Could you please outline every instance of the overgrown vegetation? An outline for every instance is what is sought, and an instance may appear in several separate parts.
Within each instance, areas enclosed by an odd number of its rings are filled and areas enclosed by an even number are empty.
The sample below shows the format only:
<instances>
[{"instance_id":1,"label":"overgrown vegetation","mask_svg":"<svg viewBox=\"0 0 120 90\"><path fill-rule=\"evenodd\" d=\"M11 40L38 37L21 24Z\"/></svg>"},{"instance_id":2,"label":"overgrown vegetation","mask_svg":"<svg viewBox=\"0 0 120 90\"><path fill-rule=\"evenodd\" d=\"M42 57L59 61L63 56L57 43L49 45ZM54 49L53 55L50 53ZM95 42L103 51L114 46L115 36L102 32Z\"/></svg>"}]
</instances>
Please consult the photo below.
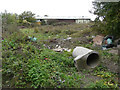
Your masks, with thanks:
<instances>
[{"instance_id":1,"label":"overgrown vegetation","mask_svg":"<svg viewBox=\"0 0 120 90\"><path fill-rule=\"evenodd\" d=\"M106 71L102 70L100 66L95 69L91 74L96 77L100 77L103 78L99 81L95 81L95 82L90 81L86 86L84 79L88 77L78 72L74 65L72 54L72 50L71 52L62 51L64 52L56 52L52 50L51 50L43 45L47 43L43 40L48 40L56 38L60 38L62 35L63 37L62 38L67 38L69 34L69 36L71 36L78 32L83 32L81 31L75 29L82 27L82 25L64 26L51 26L47 25L49 26L43 26L31 29L22 29L18 32L20 33L15 32L10 35L7 39L6 36L2 42L3 56L2 54L3 62L3 87L11 87L24 88L28 87L39 88L43 87L46 88L52 87L53 88L57 87L58 88L68 88L66 87L85 88L116 88L119 86L118 85L114 78L110 78L113 77L117 78L117 75L110 72L106 67ZM97 52L99 52L105 55L102 55L102 58L108 58L108 56L110 60L114 61L110 54L101 50ZM85 34L89 36L88 39L92 35L90 31L87 28L85 32L81 34L81 39ZM37 42L30 41L27 36L33 36L37 38ZM88 47L86 48L91 48L93 44L81 44L81 46ZM80 45L77 40L75 44L74 42L73 45ZM90 74L86 69L85 74ZM80 36L75 36L76 38ZM61 27L63 27L63 31L62 29ZM117 58L113 58L116 59L117 61ZM61 30L59 31L56 30Z\"/></svg>"},{"instance_id":2,"label":"overgrown vegetation","mask_svg":"<svg viewBox=\"0 0 120 90\"><path fill-rule=\"evenodd\" d=\"M19 18L21 17L21 21L18 17L18 15L5 12L6 13L2 13L3 22L3 26L2 49L2 77L3 81L2 86L6 88L8 87L11 88L65 88L115 88L119 88L118 79L118 72L112 72L109 67L108 67L104 65L105 61L113 64L110 66L112 67L114 63L118 63L119 57L118 55L108 53L108 50L104 51L98 48L93 47L92 36L99 34L98 30L102 31L103 33L107 34L108 27L106 28L102 26L102 24L98 24L97 25L101 25L99 29L98 27L96 27L93 23L85 24L62 24L46 25L30 28L18 29L18 25L22 25L26 23L26 22L30 24L30 25L35 22L33 16L35 15L30 12L24 12ZM90 70L85 70L78 72L74 64L72 55L72 51L75 46L81 46L98 51L101 57L100 65L94 69ZM66 47L71 49L71 51L70 52L64 51L60 52L56 52L49 48L51 44L53 49L57 45L58 45L62 47ZM113 19L108 19L110 22L106 21L107 17L108 16L104 17L103 22L108 23L103 25L111 25L112 22L110 21ZM118 23L116 27L116 32L111 32L112 29L110 28L110 32L114 35L116 35L117 29ZM37 39L36 41L32 41L29 37L36 37ZM104 5L110 6L113 4L105 4L101 3ZM113 21L114 24L118 22L118 19L117 21ZM30 13L30 17L28 19L27 15L29 16ZM99 17L103 16L101 14ZM27 18L22 18L25 16ZM107 6L107 8L105 10L109 8Z\"/></svg>"},{"instance_id":3,"label":"overgrown vegetation","mask_svg":"<svg viewBox=\"0 0 120 90\"><path fill-rule=\"evenodd\" d=\"M73 58L69 58L71 57L71 54L66 52L61 53L61 54L45 48L40 44L32 42L28 42L24 41L25 39L25 37L22 38L23 41L14 40L14 38L10 37L8 37L12 40L5 39L2 41L3 45L3 54L2 58L3 58L3 80L3 87L35 87L33 88L40 87L80 87L80 84L83 83L80 79L84 77L77 73L75 72L77 71L75 68L73 62ZM34 44L38 44L40 48L39 49L34 46ZM9 78L6 78L7 77Z\"/></svg>"},{"instance_id":4,"label":"overgrown vegetation","mask_svg":"<svg viewBox=\"0 0 120 90\"><path fill-rule=\"evenodd\" d=\"M94 12L93 12L96 16L97 14L97 17L95 21L96 21L95 24L94 29L95 29L105 34L105 35L108 34L112 35L116 38L119 38L120 36L120 32L119 34L120 26L119 28L120 24L120 18L119 20L120 16L120 12L119 14L120 10L120 2L93 2L94 8Z\"/></svg>"},{"instance_id":5,"label":"overgrown vegetation","mask_svg":"<svg viewBox=\"0 0 120 90\"><path fill-rule=\"evenodd\" d=\"M116 80L118 80L117 74L114 73L111 73L111 72L107 71L107 68L101 65L94 70L94 75L102 78L102 79L98 81L96 81L96 83L92 83L88 87L90 88L117 88L118 87L118 82ZM117 77L117 78L116 77ZM115 78L116 78L116 79Z\"/></svg>"},{"instance_id":6,"label":"overgrown vegetation","mask_svg":"<svg viewBox=\"0 0 120 90\"><path fill-rule=\"evenodd\" d=\"M18 19L17 21L18 16L15 14L8 13L6 10L4 13L1 13L2 19L2 32L3 34L4 32L3 37L6 35L7 36L13 33L14 31L15 33L18 29L17 28ZM6 34L5 35L5 33L6 33Z\"/></svg>"},{"instance_id":7,"label":"overgrown vegetation","mask_svg":"<svg viewBox=\"0 0 120 90\"><path fill-rule=\"evenodd\" d=\"M26 27L30 26L34 26L36 21L35 17L34 16L35 14L30 11L25 11L19 15L19 24L24 26L28 26Z\"/></svg>"}]
</instances>

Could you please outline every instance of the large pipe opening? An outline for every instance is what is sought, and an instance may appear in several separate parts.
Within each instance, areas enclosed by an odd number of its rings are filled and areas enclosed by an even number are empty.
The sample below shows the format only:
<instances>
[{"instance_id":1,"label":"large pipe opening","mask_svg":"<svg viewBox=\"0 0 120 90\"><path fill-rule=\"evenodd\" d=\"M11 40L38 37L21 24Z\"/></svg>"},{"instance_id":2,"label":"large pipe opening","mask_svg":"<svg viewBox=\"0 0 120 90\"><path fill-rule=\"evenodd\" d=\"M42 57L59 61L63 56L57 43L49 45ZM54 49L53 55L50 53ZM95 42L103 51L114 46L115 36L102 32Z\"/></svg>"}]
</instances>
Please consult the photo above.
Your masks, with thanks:
<instances>
[{"instance_id":1,"label":"large pipe opening","mask_svg":"<svg viewBox=\"0 0 120 90\"><path fill-rule=\"evenodd\" d=\"M99 57L99 55L95 53L93 53L89 55L86 62L88 63L86 64L92 68L96 67L98 63Z\"/></svg>"},{"instance_id":2,"label":"large pipe opening","mask_svg":"<svg viewBox=\"0 0 120 90\"><path fill-rule=\"evenodd\" d=\"M83 69L87 69L94 68L98 65L100 60L100 56L99 56L98 52L92 50L82 47L76 47L73 51L73 57L75 57L74 61L75 65L76 66L78 70Z\"/></svg>"}]
</instances>

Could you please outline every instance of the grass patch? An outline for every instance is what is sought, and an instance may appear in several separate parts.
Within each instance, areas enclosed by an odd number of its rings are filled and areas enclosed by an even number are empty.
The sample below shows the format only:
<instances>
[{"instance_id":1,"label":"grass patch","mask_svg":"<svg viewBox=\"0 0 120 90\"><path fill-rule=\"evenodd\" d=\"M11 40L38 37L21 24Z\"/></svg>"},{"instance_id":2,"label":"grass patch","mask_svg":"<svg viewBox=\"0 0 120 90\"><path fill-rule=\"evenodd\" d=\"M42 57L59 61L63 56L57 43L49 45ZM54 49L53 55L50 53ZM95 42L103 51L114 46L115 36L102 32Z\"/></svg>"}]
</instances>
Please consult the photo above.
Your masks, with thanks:
<instances>
[{"instance_id":1,"label":"grass patch","mask_svg":"<svg viewBox=\"0 0 120 90\"><path fill-rule=\"evenodd\" d=\"M62 51L64 52L56 52L45 47L44 45L45 41L47 42L45 43L49 43L47 40L52 40L57 38L63 38L63 39L71 36L72 38L77 37L75 38L81 37L83 39L82 37L89 39L91 39L92 32L90 29L88 24L74 24L76 25L71 25L53 26L47 25L34 28L30 28L22 29L18 32L15 32L11 34L11 36L6 37L2 42L2 64L3 74L2 72L3 78L3 87L7 87L28 88L37 88L41 87L46 88L52 88L50 87L57 88L73 88L71 87L78 88L84 87L89 88L115 88L119 86L115 80L117 76L117 75L109 71L106 67L102 66L99 66L94 69L94 71L88 70L82 71L83 75L79 73L74 65L72 54L72 50L71 52ZM92 47L92 43L86 44L87 43L83 43L79 42L76 38L76 41L75 40L73 44L72 41L66 41L64 42L69 42L68 46L71 44L75 45L80 45L84 47L98 51L102 57L102 59L105 59L116 62L118 61L118 55L109 54L107 51L103 51ZM94 83L90 82L88 82L88 86L86 86L84 81L85 78L89 79L91 78L85 77L84 73L85 74L87 74L102 78L102 79ZM35 37L37 38L37 41L35 42L28 40L28 36Z\"/></svg>"}]
</instances>

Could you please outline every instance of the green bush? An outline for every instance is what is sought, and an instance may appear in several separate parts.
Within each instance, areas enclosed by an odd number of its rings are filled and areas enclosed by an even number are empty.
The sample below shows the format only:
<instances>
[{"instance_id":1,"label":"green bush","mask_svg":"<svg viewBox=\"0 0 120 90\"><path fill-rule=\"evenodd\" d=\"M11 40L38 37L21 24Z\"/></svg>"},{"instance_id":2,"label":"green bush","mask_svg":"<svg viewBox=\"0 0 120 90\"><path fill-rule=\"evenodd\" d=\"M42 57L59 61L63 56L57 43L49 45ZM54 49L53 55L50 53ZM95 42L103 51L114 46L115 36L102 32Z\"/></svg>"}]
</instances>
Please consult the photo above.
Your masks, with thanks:
<instances>
[{"instance_id":1,"label":"green bush","mask_svg":"<svg viewBox=\"0 0 120 90\"><path fill-rule=\"evenodd\" d=\"M18 20L17 17L19 17L15 14L12 14L7 12L6 10L4 13L1 13L2 17L2 31L3 37L6 36L7 36L13 33L14 32L18 31L17 25L18 23L17 24Z\"/></svg>"},{"instance_id":2,"label":"green bush","mask_svg":"<svg viewBox=\"0 0 120 90\"><path fill-rule=\"evenodd\" d=\"M35 14L30 11L25 11L19 15L19 24L27 27L31 27L35 25L36 20L34 16Z\"/></svg>"}]
</instances>

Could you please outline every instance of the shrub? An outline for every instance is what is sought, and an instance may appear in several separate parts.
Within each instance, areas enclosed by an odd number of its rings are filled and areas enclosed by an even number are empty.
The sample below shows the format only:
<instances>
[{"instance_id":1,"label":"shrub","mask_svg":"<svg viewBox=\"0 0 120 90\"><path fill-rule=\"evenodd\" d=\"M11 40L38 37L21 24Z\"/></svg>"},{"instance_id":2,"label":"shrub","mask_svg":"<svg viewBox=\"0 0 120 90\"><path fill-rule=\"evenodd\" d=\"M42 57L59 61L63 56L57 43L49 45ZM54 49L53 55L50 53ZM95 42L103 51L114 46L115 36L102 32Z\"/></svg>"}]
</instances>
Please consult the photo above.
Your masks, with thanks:
<instances>
[{"instance_id":1,"label":"shrub","mask_svg":"<svg viewBox=\"0 0 120 90\"><path fill-rule=\"evenodd\" d=\"M1 13L2 17L2 30L3 36L7 36L3 34L8 34L6 35L11 34L12 34L12 33L17 31L18 30L17 27L17 23L18 19L17 21L17 16L18 15L9 13L6 11L3 13Z\"/></svg>"},{"instance_id":2,"label":"shrub","mask_svg":"<svg viewBox=\"0 0 120 90\"><path fill-rule=\"evenodd\" d=\"M33 25L34 23L35 25L36 20L34 16L35 14L30 11L25 11L19 15L19 22L20 24L28 27Z\"/></svg>"}]
</instances>

